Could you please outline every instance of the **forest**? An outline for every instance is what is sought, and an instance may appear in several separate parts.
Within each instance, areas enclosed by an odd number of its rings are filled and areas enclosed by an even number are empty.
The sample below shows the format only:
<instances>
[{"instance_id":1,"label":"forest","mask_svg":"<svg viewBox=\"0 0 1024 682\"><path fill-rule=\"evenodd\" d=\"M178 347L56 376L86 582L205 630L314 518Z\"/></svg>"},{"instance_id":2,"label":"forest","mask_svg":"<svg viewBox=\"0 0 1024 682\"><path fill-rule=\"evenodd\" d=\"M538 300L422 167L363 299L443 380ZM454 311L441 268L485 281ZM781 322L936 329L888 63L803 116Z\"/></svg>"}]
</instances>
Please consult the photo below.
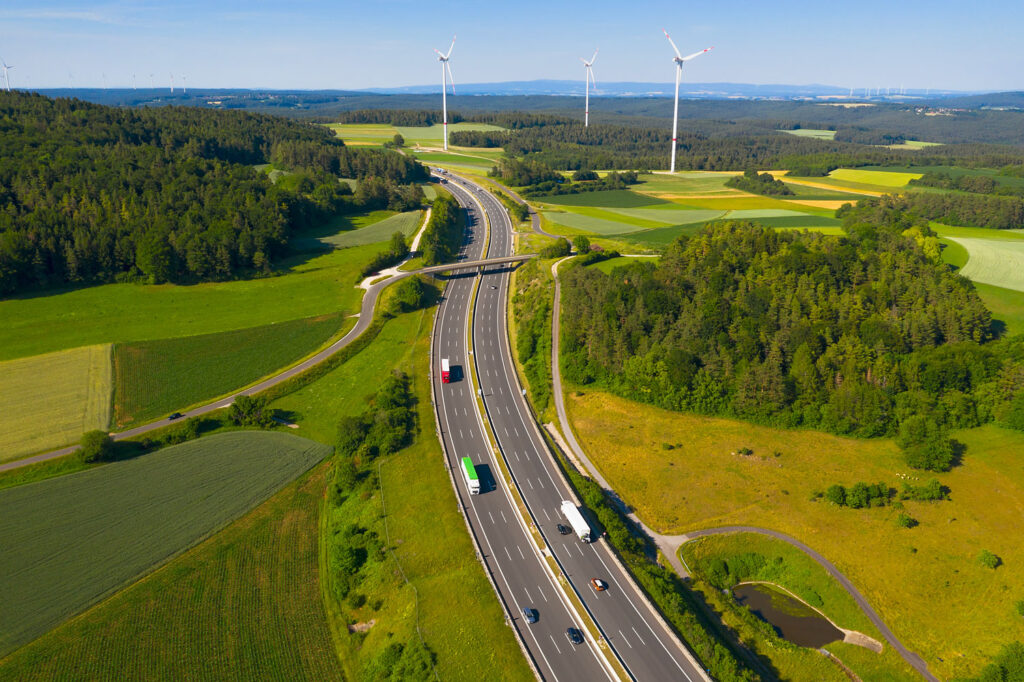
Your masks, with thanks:
<instances>
[{"instance_id":1,"label":"forest","mask_svg":"<svg viewBox=\"0 0 1024 682\"><path fill-rule=\"evenodd\" d=\"M751 193L772 196L779 196L794 195L793 191L782 181L774 178L770 173L759 173L754 170L746 170L742 175L734 176L725 182L726 186Z\"/></svg>"},{"instance_id":2,"label":"forest","mask_svg":"<svg viewBox=\"0 0 1024 682\"><path fill-rule=\"evenodd\" d=\"M325 128L264 115L194 108L116 109L69 99L52 99L25 93L0 93L0 295L65 284L115 281L186 282L226 279L270 270L273 263L287 253L290 234L336 213L371 208L418 206L422 193L408 184L426 180L427 172L423 166L396 153L347 148ZM287 186L274 184L253 165L271 163L300 173ZM355 195L337 176L370 180Z\"/></svg>"},{"instance_id":3,"label":"forest","mask_svg":"<svg viewBox=\"0 0 1024 682\"><path fill-rule=\"evenodd\" d=\"M1017 229L1024 228L1024 197L989 195L966 193L908 192L895 201L900 209L914 213L924 218L955 226L973 226L997 229Z\"/></svg>"},{"instance_id":4,"label":"forest","mask_svg":"<svg viewBox=\"0 0 1024 682\"><path fill-rule=\"evenodd\" d=\"M564 374L578 385L596 382L621 395L671 409L737 417L777 426L803 426L863 437L899 434L910 459L936 470L948 468L957 453L944 435L947 429L969 427L1015 414L1024 404L1024 337L994 340L990 314L968 281L951 272L941 261L928 222L903 212L897 199L888 197L844 211L844 236L837 237L805 232L779 232L751 223L723 223L673 243L658 266L636 261L607 275L592 267L567 270L562 317Z\"/></svg>"}]
</instances>

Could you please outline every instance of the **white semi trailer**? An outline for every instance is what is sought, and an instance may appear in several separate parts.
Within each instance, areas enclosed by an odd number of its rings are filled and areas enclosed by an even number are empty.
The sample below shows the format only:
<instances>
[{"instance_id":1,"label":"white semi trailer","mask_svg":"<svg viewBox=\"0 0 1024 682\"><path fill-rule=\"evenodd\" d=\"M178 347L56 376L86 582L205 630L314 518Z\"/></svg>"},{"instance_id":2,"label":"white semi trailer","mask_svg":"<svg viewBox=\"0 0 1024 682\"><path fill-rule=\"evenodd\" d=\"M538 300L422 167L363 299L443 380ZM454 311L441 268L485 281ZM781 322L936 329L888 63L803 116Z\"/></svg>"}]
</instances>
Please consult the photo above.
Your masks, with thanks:
<instances>
[{"instance_id":1,"label":"white semi trailer","mask_svg":"<svg viewBox=\"0 0 1024 682\"><path fill-rule=\"evenodd\" d=\"M591 529L581 513L574 503L570 501L562 501L561 506L561 511L580 540L586 543L591 542Z\"/></svg>"}]
</instances>

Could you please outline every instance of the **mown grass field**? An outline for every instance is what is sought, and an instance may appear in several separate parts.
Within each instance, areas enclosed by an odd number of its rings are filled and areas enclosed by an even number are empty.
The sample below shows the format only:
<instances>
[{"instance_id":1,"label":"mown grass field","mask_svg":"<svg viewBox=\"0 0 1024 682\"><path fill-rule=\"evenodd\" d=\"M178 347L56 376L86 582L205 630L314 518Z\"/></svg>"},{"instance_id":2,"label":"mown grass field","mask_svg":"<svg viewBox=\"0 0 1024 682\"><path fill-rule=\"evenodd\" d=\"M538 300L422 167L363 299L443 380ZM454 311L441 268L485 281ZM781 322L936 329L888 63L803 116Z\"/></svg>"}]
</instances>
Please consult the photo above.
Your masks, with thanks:
<instances>
[{"instance_id":1,"label":"mown grass field","mask_svg":"<svg viewBox=\"0 0 1024 682\"><path fill-rule=\"evenodd\" d=\"M340 667L321 598L316 531L327 467L323 464L220 532L113 597L0 661L0 678L26 680L85 679L294 680L341 680Z\"/></svg>"},{"instance_id":2,"label":"mown grass field","mask_svg":"<svg viewBox=\"0 0 1024 682\"><path fill-rule=\"evenodd\" d=\"M625 266L637 261L657 263L660 258L654 257L635 257L621 256L606 260L587 266L595 268L607 274L616 268Z\"/></svg>"},{"instance_id":3,"label":"mown grass field","mask_svg":"<svg viewBox=\"0 0 1024 682\"><path fill-rule=\"evenodd\" d=\"M656 173L641 175L639 184L634 186L634 191L666 199L683 199L687 197L742 196L750 196L738 190L726 187L724 183L739 172L680 171L673 175L666 173Z\"/></svg>"},{"instance_id":4,"label":"mown grass field","mask_svg":"<svg viewBox=\"0 0 1024 682\"><path fill-rule=\"evenodd\" d=\"M857 606L853 599L822 567L799 550L774 538L752 533L738 533L700 538L682 546L680 555L689 567L700 575L706 572L708 562L717 559L728 561L741 555L758 554L766 560L759 572L743 579L766 581L782 586L819 610L841 628L859 631L884 644L882 655L860 647L835 642L824 646L866 680L916 680L920 678L895 652ZM733 597L720 594L715 587L701 581L695 585L721 613L726 623L738 631L745 641L753 641L758 651L770 658L781 679L847 679L843 672L814 650L788 644L780 638L765 636L734 616L728 606Z\"/></svg>"},{"instance_id":5,"label":"mown grass field","mask_svg":"<svg viewBox=\"0 0 1024 682\"><path fill-rule=\"evenodd\" d=\"M334 314L233 331L188 337L115 345L115 375L114 404L115 426L119 428L138 422L144 422L236 390L295 362L318 349L343 329L354 325L354 320Z\"/></svg>"},{"instance_id":6,"label":"mown grass field","mask_svg":"<svg viewBox=\"0 0 1024 682\"><path fill-rule=\"evenodd\" d=\"M607 191L584 192L577 194L553 195L541 196L533 198L529 201L540 203L562 206L589 206L615 208L632 208L669 203L663 200L643 195L630 190L605 190Z\"/></svg>"},{"instance_id":7,"label":"mown grass field","mask_svg":"<svg viewBox=\"0 0 1024 682\"><path fill-rule=\"evenodd\" d=\"M386 373L398 368L411 376L417 401L418 435L413 445L381 462L380 477L394 553L419 596L419 622L426 644L437 655L436 670L441 680L530 679L530 673L511 632L504 624L501 608L478 562L459 512L435 433L428 378L429 338L434 309L403 314L387 322L372 344L346 363L308 386L274 402L273 407L286 411L299 425L298 433L326 442L334 442L339 417L361 413ZM331 614L338 630L341 656L348 678L359 679L362 669L392 641L406 641L415 635L415 599L412 588L401 580L395 562L387 561L385 570L356 589L367 597L367 604L354 610L347 604ZM360 523L384 536L380 490L367 499L358 499L327 513L342 514L347 521ZM347 631L348 623L376 621L364 639ZM376 611L372 605L379 599L382 606Z\"/></svg>"},{"instance_id":8,"label":"mown grass field","mask_svg":"<svg viewBox=\"0 0 1024 682\"><path fill-rule=\"evenodd\" d=\"M826 140L833 140L837 131L831 130L818 129L800 128L802 129L784 130L780 131L795 136Z\"/></svg>"},{"instance_id":9,"label":"mown grass field","mask_svg":"<svg viewBox=\"0 0 1024 682\"><path fill-rule=\"evenodd\" d=\"M363 292L354 286L360 270L380 249L380 245L365 245L314 256L302 255L287 259L277 271L280 276L236 281L198 284L192 286L116 284L87 287L41 296L28 296L0 301L0 360L4 360L99 343L119 343L190 336L251 327L339 312L356 313Z\"/></svg>"},{"instance_id":10,"label":"mown grass field","mask_svg":"<svg viewBox=\"0 0 1024 682\"><path fill-rule=\"evenodd\" d=\"M333 248L345 248L387 242L395 232L402 232L407 238L414 234L421 224L423 211L412 211L401 213L390 211L375 211L372 215L376 220L360 222L339 220L318 230L316 235L306 233L298 240L300 244L314 247Z\"/></svg>"},{"instance_id":11,"label":"mown grass field","mask_svg":"<svg viewBox=\"0 0 1024 682\"><path fill-rule=\"evenodd\" d=\"M334 123L326 125L339 137L348 142L368 144L380 144L386 141L391 141L396 133L401 134L405 140L407 145L424 144L439 144L443 138L443 126L439 124L428 126L413 127L409 126L393 126L386 124L342 124ZM458 131L471 131L504 130L500 127L487 124L461 122L449 124L449 134Z\"/></svg>"},{"instance_id":12,"label":"mown grass field","mask_svg":"<svg viewBox=\"0 0 1024 682\"><path fill-rule=\"evenodd\" d=\"M851 440L811 431L785 431L732 420L669 412L589 389L583 396L567 394L567 408L581 443L614 487L645 522L660 532L671 533L721 525L746 524L777 529L804 541L834 562L854 583L906 645L923 656L941 678L976 675L1004 643L1024 638L1024 623L1012 605L1024 595L1024 546L1017 539L1024 502L1024 471L1018 457L1024 449L1024 433L988 426L953 434L966 448L962 465L936 477L952 490L949 502L904 502L907 512L921 524L913 529L899 528L894 521L898 511L891 506L864 510L837 508L811 496L831 485L881 481L899 489L904 474L921 484L931 476L907 469L895 444L887 439ZM996 571L984 567L975 559L983 548L1001 556L1003 563ZM750 457L735 453L744 446L755 451Z\"/></svg>"},{"instance_id":13,"label":"mown grass field","mask_svg":"<svg viewBox=\"0 0 1024 682\"><path fill-rule=\"evenodd\" d=\"M1024 292L1024 240L999 240L968 238L951 238L967 251L969 258L966 263L960 270L960 274L974 281L1008 289Z\"/></svg>"},{"instance_id":14,"label":"mown grass field","mask_svg":"<svg viewBox=\"0 0 1024 682\"><path fill-rule=\"evenodd\" d=\"M924 173L918 172L906 172L876 171L860 169L850 169L840 168L829 173L830 178L841 181L872 186L880 186L896 188L905 187L911 180L921 178Z\"/></svg>"},{"instance_id":15,"label":"mown grass field","mask_svg":"<svg viewBox=\"0 0 1024 682\"><path fill-rule=\"evenodd\" d=\"M0 432L0 462L68 444L79 439L84 432L95 429L106 429L110 422L112 373L110 344L102 344L0 362L0 412L4 420L4 427Z\"/></svg>"},{"instance_id":16,"label":"mown grass field","mask_svg":"<svg viewBox=\"0 0 1024 682\"><path fill-rule=\"evenodd\" d=\"M1003 325L1005 333L1012 335L1024 333L1024 292L978 282L974 282L974 286L979 296L988 309L992 312L993 318L997 323ZM970 239L975 235L986 235L992 233L993 241L1004 243L1020 239L1023 235L1005 231L998 231L981 228L949 228L935 224L934 226L940 235L968 235ZM943 236L942 241L942 260L955 268L962 268L969 261L969 254L966 248L955 239Z\"/></svg>"},{"instance_id":17,"label":"mown grass field","mask_svg":"<svg viewBox=\"0 0 1024 682\"><path fill-rule=\"evenodd\" d=\"M266 500L272 493L330 453L330 447L288 434L242 431L209 436L145 456L0 492L0 591L4 596L4 608L0 612L0 655L7 654L39 636Z\"/></svg>"}]
</instances>

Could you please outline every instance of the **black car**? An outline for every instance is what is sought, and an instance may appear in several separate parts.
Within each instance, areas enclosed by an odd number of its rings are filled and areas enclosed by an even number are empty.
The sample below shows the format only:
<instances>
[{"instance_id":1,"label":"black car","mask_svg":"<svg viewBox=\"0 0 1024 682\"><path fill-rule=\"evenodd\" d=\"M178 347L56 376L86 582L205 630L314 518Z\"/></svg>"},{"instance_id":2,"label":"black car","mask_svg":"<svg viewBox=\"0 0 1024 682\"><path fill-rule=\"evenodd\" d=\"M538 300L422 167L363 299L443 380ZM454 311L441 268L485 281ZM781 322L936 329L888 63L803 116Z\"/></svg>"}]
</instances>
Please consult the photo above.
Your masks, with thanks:
<instances>
[{"instance_id":1,"label":"black car","mask_svg":"<svg viewBox=\"0 0 1024 682\"><path fill-rule=\"evenodd\" d=\"M562 535L566 535L571 533L570 529L564 525L560 523L556 525L558 532Z\"/></svg>"},{"instance_id":2,"label":"black car","mask_svg":"<svg viewBox=\"0 0 1024 682\"><path fill-rule=\"evenodd\" d=\"M531 624L538 622L538 615L537 611L529 607L523 607L522 610L524 616L527 622Z\"/></svg>"},{"instance_id":3,"label":"black car","mask_svg":"<svg viewBox=\"0 0 1024 682\"><path fill-rule=\"evenodd\" d=\"M581 645L584 641L583 636L579 630L573 627L569 627L566 631L566 635L571 644L576 645Z\"/></svg>"},{"instance_id":4,"label":"black car","mask_svg":"<svg viewBox=\"0 0 1024 682\"><path fill-rule=\"evenodd\" d=\"M175 413L170 414L168 418L168 420L175 420L180 418L183 416L182 413L178 412L173 412Z\"/></svg>"}]
</instances>

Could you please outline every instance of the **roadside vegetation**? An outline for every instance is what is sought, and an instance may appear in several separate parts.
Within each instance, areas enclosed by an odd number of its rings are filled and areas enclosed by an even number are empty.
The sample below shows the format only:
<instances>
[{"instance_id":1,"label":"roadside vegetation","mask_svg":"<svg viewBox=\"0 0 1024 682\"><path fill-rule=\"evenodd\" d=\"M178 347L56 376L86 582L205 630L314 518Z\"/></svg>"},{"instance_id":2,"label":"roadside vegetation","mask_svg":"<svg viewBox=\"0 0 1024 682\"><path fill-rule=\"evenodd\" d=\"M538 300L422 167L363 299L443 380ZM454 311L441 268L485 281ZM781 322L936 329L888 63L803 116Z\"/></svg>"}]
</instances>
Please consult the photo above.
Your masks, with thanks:
<instances>
[{"instance_id":1,"label":"roadside vegetation","mask_svg":"<svg viewBox=\"0 0 1024 682\"><path fill-rule=\"evenodd\" d=\"M133 585L0 661L0 676L11 679L49 680L66 678L71 670L84 679L112 679L129 675L137 679L248 680L254 679L343 680L321 597L316 530L328 466L323 463L231 525Z\"/></svg>"},{"instance_id":2,"label":"roadside vegetation","mask_svg":"<svg viewBox=\"0 0 1024 682\"><path fill-rule=\"evenodd\" d=\"M207 437L137 458L0 492L0 538L6 550L0 556L0 577L6 606L0 615L0 655L9 653L126 585L257 505L328 454L330 447L286 434L240 432ZM53 511L62 509L61 521L55 525Z\"/></svg>"}]
</instances>

